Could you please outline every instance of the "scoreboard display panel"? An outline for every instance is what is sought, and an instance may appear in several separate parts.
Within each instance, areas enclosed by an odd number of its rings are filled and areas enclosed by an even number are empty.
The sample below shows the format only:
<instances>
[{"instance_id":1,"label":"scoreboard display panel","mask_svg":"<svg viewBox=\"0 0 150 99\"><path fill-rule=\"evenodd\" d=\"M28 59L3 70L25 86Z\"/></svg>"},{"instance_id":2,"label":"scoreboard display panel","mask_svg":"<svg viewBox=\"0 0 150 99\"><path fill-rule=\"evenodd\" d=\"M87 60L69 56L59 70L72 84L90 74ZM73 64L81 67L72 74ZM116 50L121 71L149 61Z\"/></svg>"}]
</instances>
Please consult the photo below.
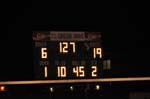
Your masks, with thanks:
<instances>
[{"instance_id":1,"label":"scoreboard display panel","mask_svg":"<svg viewBox=\"0 0 150 99\"><path fill-rule=\"evenodd\" d=\"M33 43L32 45L33 49L33 56L34 74L36 79L60 80L63 79L89 79L102 78L102 68L103 70L102 62L103 64L102 57L102 50L101 37L101 33L99 32L91 32L71 31L33 31L32 35Z\"/></svg>"}]
</instances>

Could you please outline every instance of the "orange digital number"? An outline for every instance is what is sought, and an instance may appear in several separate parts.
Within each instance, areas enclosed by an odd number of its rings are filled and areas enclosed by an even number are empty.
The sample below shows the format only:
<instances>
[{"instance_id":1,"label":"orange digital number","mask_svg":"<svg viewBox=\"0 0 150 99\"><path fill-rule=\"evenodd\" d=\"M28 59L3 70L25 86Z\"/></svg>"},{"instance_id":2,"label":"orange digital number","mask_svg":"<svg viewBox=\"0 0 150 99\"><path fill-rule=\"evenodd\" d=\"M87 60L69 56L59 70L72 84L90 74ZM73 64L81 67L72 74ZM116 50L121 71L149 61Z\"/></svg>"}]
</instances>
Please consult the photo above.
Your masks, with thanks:
<instances>
[{"instance_id":1,"label":"orange digital number","mask_svg":"<svg viewBox=\"0 0 150 99\"><path fill-rule=\"evenodd\" d=\"M41 57L42 59L46 59L47 57L47 51L46 53L47 49L48 48L41 48Z\"/></svg>"},{"instance_id":2,"label":"orange digital number","mask_svg":"<svg viewBox=\"0 0 150 99\"><path fill-rule=\"evenodd\" d=\"M84 66L77 66L73 68L73 73L75 73L77 77L84 77L85 75Z\"/></svg>"},{"instance_id":3,"label":"orange digital number","mask_svg":"<svg viewBox=\"0 0 150 99\"><path fill-rule=\"evenodd\" d=\"M57 69L58 77L66 77L66 67L64 66L58 66Z\"/></svg>"},{"instance_id":4,"label":"orange digital number","mask_svg":"<svg viewBox=\"0 0 150 99\"><path fill-rule=\"evenodd\" d=\"M99 58L102 58L102 48L94 48L93 51L93 57L96 58L96 55L99 55Z\"/></svg>"},{"instance_id":5,"label":"orange digital number","mask_svg":"<svg viewBox=\"0 0 150 99\"><path fill-rule=\"evenodd\" d=\"M97 77L97 67L95 66L90 67L92 68L92 74L91 72L92 77Z\"/></svg>"},{"instance_id":6,"label":"orange digital number","mask_svg":"<svg viewBox=\"0 0 150 99\"><path fill-rule=\"evenodd\" d=\"M59 45L59 49L60 53L68 53L68 46L71 45L72 45L72 50L74 54L76 52L75 47L75 42L69 42L71 43L65 42L60 42Z\"/></svg>"}]
</instances>

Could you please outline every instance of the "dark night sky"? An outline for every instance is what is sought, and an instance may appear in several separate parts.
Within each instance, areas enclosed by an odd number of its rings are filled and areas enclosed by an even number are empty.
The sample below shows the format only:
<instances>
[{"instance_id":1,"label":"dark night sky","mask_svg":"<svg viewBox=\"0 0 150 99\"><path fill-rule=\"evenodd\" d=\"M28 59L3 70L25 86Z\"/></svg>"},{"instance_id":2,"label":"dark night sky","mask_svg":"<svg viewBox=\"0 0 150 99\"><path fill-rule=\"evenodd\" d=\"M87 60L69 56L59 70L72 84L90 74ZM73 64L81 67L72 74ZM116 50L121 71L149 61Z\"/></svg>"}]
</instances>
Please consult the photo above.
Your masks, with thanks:
<instances>
[{"instance_id":1,"label":"dark night sky","mask_svg":"<svg viewBox=\"0 0 150 99\"><path fill-rule=\"evenodd\" d=\"M103 45L105 50L111 53L111 57L115 64L120 64L125 67L118 67L117 66L117 70L123 70L122 68L126 71L134 72L140 75L146 76L150 76L149 71L150 67L149 58L149 53L150 45L149 47L148 24L148 2L141 1L131 2L127 2L117 1L105 2L107 1L99 2L66 2L62 1L56 2L48 2L40 1L36 0L31 2L21 1L15 4L14 7L14 2L10 2L7 15L8 25L8 32L7 38L2 38L1 42L1 46L3 46L8 49L1 49L2 57L4 57L4 62L2 59L2 63L6 66L1 66L4 70L0 78L3 80L11 80L32 79L32 73L33 69L32 64L32 46L31 41L32 43L31 35L33 30L61 30L90 31L98 31L102 32L103 40ZM4 55L3 51L8 53ZM128 69L131 67L133 69Z\"/></svg>"}]
</instances>

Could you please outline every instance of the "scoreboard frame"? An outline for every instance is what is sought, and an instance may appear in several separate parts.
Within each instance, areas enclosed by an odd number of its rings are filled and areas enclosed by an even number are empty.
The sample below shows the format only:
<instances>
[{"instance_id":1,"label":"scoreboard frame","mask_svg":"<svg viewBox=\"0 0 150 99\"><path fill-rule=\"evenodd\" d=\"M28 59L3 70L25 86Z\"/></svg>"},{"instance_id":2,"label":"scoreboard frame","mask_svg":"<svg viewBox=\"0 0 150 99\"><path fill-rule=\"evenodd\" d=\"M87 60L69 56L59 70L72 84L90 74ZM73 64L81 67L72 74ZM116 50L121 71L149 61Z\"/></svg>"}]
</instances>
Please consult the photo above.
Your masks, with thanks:
<instances>
[{"instance_id":1,"label":"scoreboard frame","mask_svg":"<svg viewBox=\"0 0 150 99\"><path fill-rule=\"evenodd\" d=\"M82 79L93 79L102 78L103 72L102 74L103 66L102 51L102 47L101 32L92 32L72 31L33 31L32 37L33 43L32 45L33 49L33 60L35 79L60 80L62 79L64 80L71 79L75 80Z\"/></svg>"}]
</instances>

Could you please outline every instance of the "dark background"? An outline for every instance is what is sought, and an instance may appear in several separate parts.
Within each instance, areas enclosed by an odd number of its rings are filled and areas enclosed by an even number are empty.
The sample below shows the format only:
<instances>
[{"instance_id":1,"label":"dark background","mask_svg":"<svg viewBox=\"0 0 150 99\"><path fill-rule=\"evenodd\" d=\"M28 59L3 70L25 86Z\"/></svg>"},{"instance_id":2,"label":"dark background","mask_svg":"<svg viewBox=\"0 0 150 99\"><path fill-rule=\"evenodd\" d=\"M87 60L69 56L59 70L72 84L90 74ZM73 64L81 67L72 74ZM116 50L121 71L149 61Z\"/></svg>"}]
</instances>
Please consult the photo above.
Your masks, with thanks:
<instances>
[{"instance_id":1,"label":"dark background","mask_svg":"<svg viewBox=\"0 0 150 99\"><path fill-rule=\"evenodd\" d=\"M81 2L74 2L72 1L68 2L60 1L52 2L40 1L36 0L31 2L23 1L16 1L18 2L11 1L6 5L7 9L4 14L7 21L8 31L1 33L1 39L0 43L1 47L0 52L1 50L0 80L25 80L34 79L33 72L32 57L32 31L40 30L59 31L97 31L102 32L103 41L104 53L108 55L112 61L112 70L111 72L113 77L134 76L150 76L150 70L149 55L150 55L149 48L150 50L149 41L149 28L148 30L149 22L148 23L149 18L148 1L138 1L134 2L130 1L105 1L93 2L87 1Z\"/></svg>"}]
</instances>

